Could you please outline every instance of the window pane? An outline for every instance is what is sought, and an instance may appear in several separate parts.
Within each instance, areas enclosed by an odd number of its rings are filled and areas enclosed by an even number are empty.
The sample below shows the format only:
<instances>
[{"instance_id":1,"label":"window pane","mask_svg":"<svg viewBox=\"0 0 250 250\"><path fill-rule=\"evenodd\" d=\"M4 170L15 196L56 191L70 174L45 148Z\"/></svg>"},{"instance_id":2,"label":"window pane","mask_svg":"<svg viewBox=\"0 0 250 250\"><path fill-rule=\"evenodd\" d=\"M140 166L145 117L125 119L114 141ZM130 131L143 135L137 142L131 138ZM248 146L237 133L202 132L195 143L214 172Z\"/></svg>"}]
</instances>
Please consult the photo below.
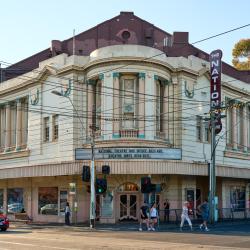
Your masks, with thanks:
<instances>
[{"instance_id":1,"label":"window pane","mask_svg":"<svg viewBox=\"0 0 250 250\"><path fill-rule=\"evenodd\" d=\"M197 139L198 141L202 141L202 135L201 128L202 130L201 125L201 118L202 117L198 116L196 118L196 133Z\"/></svg>"},{"instance_id":2,"label":"window pane","mask_svg":"<svg viewBox=\"0 0 250 250\"><path fill-rule=\"evenodd\" d=\"M52 215L57 215L58 213L58 188L56 187L40 187L38 193L38 210L39 214Z\"/></svg>"},{"instance_id":3,"label":"window pane","mask_svg":"<svg viewBox=\"0 0 250 250\"><path fill-rule=\"evenodd\" d=\"M49 141L49 117L45 117L47 118L44 118L44 141Z\"/></svg>"},{"instance_id":4,"label":"window pane","mask_svg":"<svg viewBox=\"0 0 250 250\"><path fill-rule=\"evenodd\" d=\"M12 188L7 190L7 197L8 209L8 213L19 213L24 209L23 202L23 189L21 188Z\"/></svg>"},{"instance_id":5,"label":"window pane","mask_svg":"<svg viewBox=\"0 0 250 250\"><path fill-rule=\"evenodd\" d=\"M235 210L233 211L244 211L245 209L245 204L246 200L245 193L245 187L232 187L231 190L230 194L230 198L231 208Z\"/></svg>"},{"instance_id":6,"label":"window pane","mask_svg":"<svg viewBox=\"0 0 250 250\"><path fill-rule=\"evenodd\" d=\"M53 118L54 133L54 140L57 140L58 138L58 115L54 115Z\"/></svg>"}]
</instances>

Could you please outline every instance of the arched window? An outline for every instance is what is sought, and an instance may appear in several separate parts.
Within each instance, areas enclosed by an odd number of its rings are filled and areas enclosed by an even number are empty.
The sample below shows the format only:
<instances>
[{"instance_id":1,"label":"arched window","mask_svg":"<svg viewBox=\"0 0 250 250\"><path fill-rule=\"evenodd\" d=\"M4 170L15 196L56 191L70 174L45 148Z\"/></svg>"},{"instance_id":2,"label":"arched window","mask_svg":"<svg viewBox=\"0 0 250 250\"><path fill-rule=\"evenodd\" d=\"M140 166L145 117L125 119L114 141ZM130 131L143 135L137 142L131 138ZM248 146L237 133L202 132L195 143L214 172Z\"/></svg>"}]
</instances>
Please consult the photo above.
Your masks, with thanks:
<instances>
[{"instance_id":1,"label":"arched window","mask_svg":"<svg viewBox=\"0 0 250 250\"><path fill-rule=\"evenodd\" d=\"M118 187L118 191L121 192L129 191L132 192L139 191L139 188L137 184L129 182L125 182L127 183L124 183Z\"/></svg>"}]
</instances>

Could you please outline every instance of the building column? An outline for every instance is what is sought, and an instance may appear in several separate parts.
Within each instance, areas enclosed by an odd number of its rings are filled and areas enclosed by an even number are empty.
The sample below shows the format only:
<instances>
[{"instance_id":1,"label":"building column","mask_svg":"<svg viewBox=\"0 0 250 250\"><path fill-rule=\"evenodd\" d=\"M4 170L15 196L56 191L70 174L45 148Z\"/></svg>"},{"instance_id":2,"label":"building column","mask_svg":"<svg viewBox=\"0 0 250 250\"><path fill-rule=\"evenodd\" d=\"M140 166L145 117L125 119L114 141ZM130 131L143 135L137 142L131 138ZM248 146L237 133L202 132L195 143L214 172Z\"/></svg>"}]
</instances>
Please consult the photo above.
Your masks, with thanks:
<instances>
[{"instance_id":1,"label":"building column","mask_svg":"<svg viewBox=\"0 0 250 250\"><path fill-rule=\"evenodd\" d=\"M10 151L11 135L11 114L10 105L11 104L7 103L5 109L6 107L6 121L5 121L6 123L5 128L6 132L5 139L5 152L6 152Z\"/></svg>"},{"instance_id":2,"label":"building column","mask_svg":"<svg viewBox=\"0 0 250 250\"><path fill-rule=\"evenodd\" d=\"M91 137L92 135L92 130L91 126L93 126L93 119L95 114L93 114L94 108L94 97L95 85L96 81L94 80L88 80L88 102L87 119L87 126L88 136Z\"/></svg>"},{"instance_id":3,"label":"building column","mask_svg":"<svg viewBox=\"0 0 250 250\"><path fill-rule=\"evenodd\" d=\"M21 126L22 128L22 106L21 99L18 99L17 102L17 106L16 123L16 151L20 150L21 149L22 139Z\"/></svg>"},{"instance_id":4,"label":"building column","mask_svg":"<svg viewBox=\"0 0 250 250\"><path fill-rule=\"evenodd\" d=\"M168 125L169 119L168 120L169 115L169 104L168 106L169 98L169 90L168 81L166 81L164 85L163 103L163 112L162 116L163 120L162 124L163 126L164 138L168 140L169 140L169 127Z\"/></svg>"},{"instance_id":5,"label":"building column","mask_svg":"<svg viewBox=\"0 0 250 250\"><path fill-rule=\"evenodd\" d=\"M233 150L237 150L237 121L236 112L236 108L237 107L233 106L232 111L232 142Z\"/></svg>"},{"instance_id":6,"label":"building column","mask_svg":"<svg viewBox=\"0 0 250 250\"><path fill-rule=\"evenodd\" d=\"M139 119L139 138L145 138L145 73L139 73L139 117L138 115Z\"/></svg>"},{"instance_id":7,"label":"building column","mask_svg":"<svg viewBox=\"0 0 250 250\"><path fill-rule=\"evenodd\" d=\"M243 110L243 126L242 128L243 132L242 130L243 136L243 148L244 152L247 152L248 142L247 127L248 120L247 111L247 105L244 105Z\"/></svg>"},{"instance_id":8,"label":"building column","mask_svg":"<svg viewBox=\"0 0 250 250\"><path fill-rule=\"evenodd\" d=\"M120 136L120 131L119 133L120 127L120 121L119 117L120 113L120 108L119 101L120 103L119 92L119 78L120 74L116 72L114 72L113 75L113 136L111 137L115 138L119 138Z\"/></svg>"}]
</instances>

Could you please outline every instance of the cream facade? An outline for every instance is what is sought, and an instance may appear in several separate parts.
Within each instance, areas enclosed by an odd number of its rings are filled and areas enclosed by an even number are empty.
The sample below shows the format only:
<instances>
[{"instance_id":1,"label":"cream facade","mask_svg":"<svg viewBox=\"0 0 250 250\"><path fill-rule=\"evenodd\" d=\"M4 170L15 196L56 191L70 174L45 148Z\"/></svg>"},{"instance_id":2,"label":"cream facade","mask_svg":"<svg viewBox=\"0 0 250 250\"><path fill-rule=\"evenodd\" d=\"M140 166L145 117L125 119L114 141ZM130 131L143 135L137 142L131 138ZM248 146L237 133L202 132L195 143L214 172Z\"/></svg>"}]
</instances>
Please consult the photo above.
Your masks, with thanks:
<instances>
[{"instance_id":1,"label":"cream facade","mask_svg":"<svg viewBox=\"0 0 250 250\"><path fill-rule=\"evenodd\" d=\"M0 190L3 210L13 216L22 207L34 221L63 222L63 209L66 199L70 201L73 212L73 220L79 222L87 221L89 217L89 201L88 184L81 181L82 165L90 165L88 160L75 160L75 148L89 149L94 126L95 148L122 149L162 149L166 150L177 149L181 151L181 160L163 156L153 160L153 154L141 155L134 158L130 154L95 160L96 173L100 178L102 165L109 165L111 170L108 180L108 190L106 196L98 195L96 209L100 222L113 222L130 219L137 220L140 206L145 198L140 189L141 177L150 175L154 184L162 184L162 190L154 196L162 210L164 200L169 199L172 209L179 209L184 200L191 198L194 208L208 196L208 188L207 165L211 157L211 150L209 124L205 120L210 109L210 90L209 63L195 56L183 57L168 57L159 50L146 46L125 44L104 47L94 51L88 56L81 56L62 54L39 63L39 67L28 73L4 82L0 84L1 116ZM222 95L226 108L223 112L227 115L223 120L223 129L217 137L218 143L216 151L217 192L220 208L249 208L250 148L250 84L222 74ZM71 195L70 183L76 183L76 193ZM52 91L58 91L63 96L55 96Z\"/></svg>"}]
</instances>

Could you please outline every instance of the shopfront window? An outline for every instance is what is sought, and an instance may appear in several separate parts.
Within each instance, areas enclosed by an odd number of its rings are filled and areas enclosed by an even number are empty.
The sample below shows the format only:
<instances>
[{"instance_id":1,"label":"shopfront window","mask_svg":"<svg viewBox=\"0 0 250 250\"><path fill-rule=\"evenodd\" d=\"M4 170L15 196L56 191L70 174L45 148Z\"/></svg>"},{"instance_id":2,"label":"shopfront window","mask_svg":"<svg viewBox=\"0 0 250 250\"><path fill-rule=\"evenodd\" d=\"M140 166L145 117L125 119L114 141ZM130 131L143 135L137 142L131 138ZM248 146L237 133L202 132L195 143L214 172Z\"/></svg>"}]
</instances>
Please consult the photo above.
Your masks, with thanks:
<instances>
[{"instance_id":1,"label":"shopfront window","mask_svg":"<svg viewBox=\"0 0 250 250\"><path fill-rule=\"evenodd\" d=\"M8 213L19 213L23 211L24 210L23 201L23 189L21 188L10 188L12 189L8 189L7 192L8 209Z\"/></svg>"},{"instance_id":2,"label":"shopfront window","mask_svg":"<svg viewBox=\"0 0 250 250\"><path fill-rule=\"evenodd\" d=\"M39 214L50 215L58 215L58 188L56 187L40 187L38 190L38 210Z\"/></svg>"},{"instance_id":3,"label":"shopfront window","mask_svg":"<svg viewBox=\"0 0 250 250\"><path fill-rule=\"evenodd\" d=\"M4 190L2 189L0 189L0 212L3 212L3 198Z\"/></svg>"},{"instance_id":4,"label":"shopfront window","mask_svg":"<svg viewBox=\"0 0 250 250\"><path fill-rule=\"evenodd\" d=\"M243 211L245 210L246 198L246 191L245 187L231 187L230 196L231 208L235 211Z\"/></svg>"}]
</instances>

